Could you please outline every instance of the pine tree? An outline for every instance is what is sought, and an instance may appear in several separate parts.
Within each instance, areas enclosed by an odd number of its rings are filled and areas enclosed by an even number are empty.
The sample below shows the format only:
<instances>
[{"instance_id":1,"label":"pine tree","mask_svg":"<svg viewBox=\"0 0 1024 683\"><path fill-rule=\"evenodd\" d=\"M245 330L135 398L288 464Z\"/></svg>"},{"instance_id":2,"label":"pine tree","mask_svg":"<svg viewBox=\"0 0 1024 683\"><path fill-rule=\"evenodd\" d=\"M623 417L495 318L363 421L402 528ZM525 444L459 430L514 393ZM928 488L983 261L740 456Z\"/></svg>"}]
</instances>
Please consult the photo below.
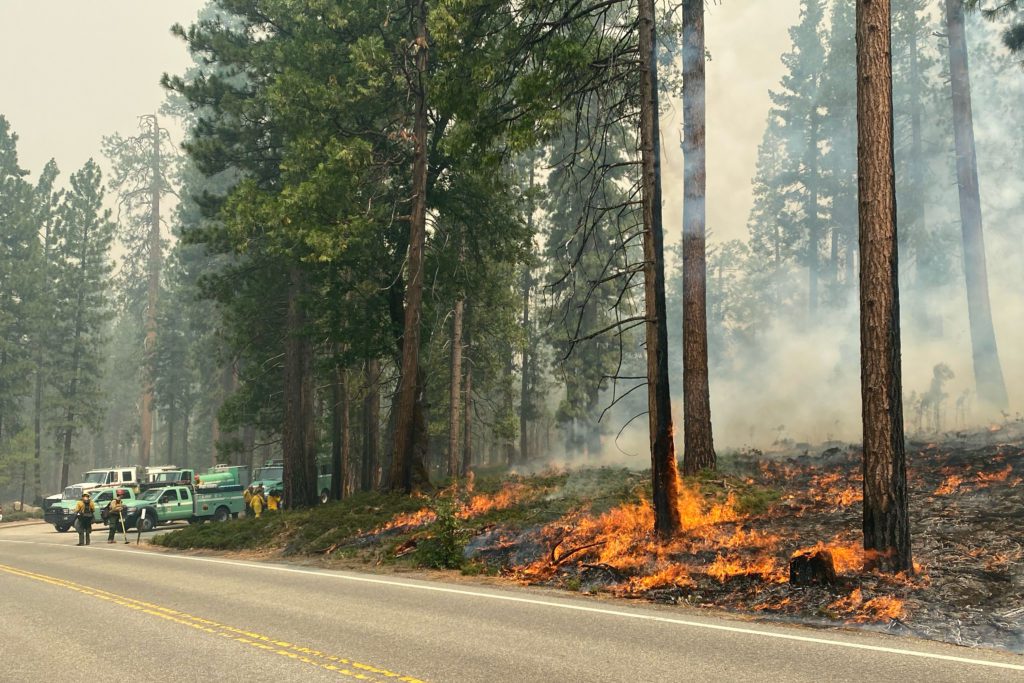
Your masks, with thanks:
<instances>
[{"instance_id":1,"label":"pine tree","mask_svg":"<svg viewBox=\"0 0 1024 683\"><path fill-rule=\"evenodd\" d=\"M17 151L17 138L6 119L0 115L0 439L17 431L22 421L21 404L30 391L33 368L33 355L28 342L33 329L31 315L33 298L42 284L37 277L41 254L39 241L34 224L33 188L24 178L28 173L19 166Z\"/></svg>"},{"instance_id":2,"label":"pine tree","mask_svg":"<svg viewBox=\"0 0 1024 683\"><path fill-rule=\"evenodd\" d=\"M151 360L157 343L157 326L164 244L162 227L161 202L164 195L174 192L171 181L176 154L167 130L161 126L157 114L140 116L140 134L126 139L118 134L103 139L104 151L114 167L110 186L118 192L120 204L125 210L126 229L120 238L128 253L121 277L126 300L133 303L145 300L145 352L140 412L141 422L139 452L139 463L143 468L149 465L153 439L153 420L155 375Z\"/></svg>"},{"instance_id":3,"label":"pine tree","mask_svg":"<svg viewBox=\"0 0 1024 683\"><path fill-rule=\"evenodd\" d=\"M975 141L971 90L963 0L945 0L947 33L949 40L950 83L952 95L953 127L956 155L956 165L963 244L963 259L976 386L979 397L990 408L1004 411L1008 404L1007 391L999 358L992 317L982 219L977 156Z\"/></svg>"},{"instance_id":4,"label":"pine tree","mask_svg":"<svg viewBox=\"0 0 1024 683\"><path fill-rule=\"evenodd\" d=\"M897 241L891 41L891 8L889 0L858 0L856 8L859 220L861 263L860 287L864 497L863 524L867 567L891 573L913 572L910 539L902 400L900 322Z\"/></svg>"},{"instance_id":5,"label":"pine tree","mask_svg":"<svg viewBox=\"0 0 1024 683\"><path fill-rule=\"evenodd\" d=\"M777 133L782 139L785 168L774 176L774 192L784 204L774 219L781 224L777 228L781 233L794 236L798 241L808 273L808 312L811 322L815 322L820 298L820 282L825 271L821 263L821 253L826 230L826 219L819 199L824 168L822 98L823 65L826 55L822 28L824 0L802 0L800 22L789 30L793 49L781 58L787 71L782 79L780 90L771 92L772 108L770 116L778 122ZM834 281L835 271L830 268L829 282Z\"/></svg>"},{"instance_id":6,"label":"pine tree","mask_svg":"<svg viewBox=\"0 0 1024 683\"><path fill-rule=\"evenodd\" d=\"M100 170L93 160L70 177L70 188L64 196L53 231L53 266L55 286L54 347L52 372L49 379L55 390L60 417L55 431L62 446L61 489L68 485L70 467L76 456L73 440L87 427L97 425L103 416L103 402L99 391L106 345L106 325L112 318L109 294L111 272L110 251L115 230L110 210L103 208L104 195Z\"/></svg>"}]
</instances>

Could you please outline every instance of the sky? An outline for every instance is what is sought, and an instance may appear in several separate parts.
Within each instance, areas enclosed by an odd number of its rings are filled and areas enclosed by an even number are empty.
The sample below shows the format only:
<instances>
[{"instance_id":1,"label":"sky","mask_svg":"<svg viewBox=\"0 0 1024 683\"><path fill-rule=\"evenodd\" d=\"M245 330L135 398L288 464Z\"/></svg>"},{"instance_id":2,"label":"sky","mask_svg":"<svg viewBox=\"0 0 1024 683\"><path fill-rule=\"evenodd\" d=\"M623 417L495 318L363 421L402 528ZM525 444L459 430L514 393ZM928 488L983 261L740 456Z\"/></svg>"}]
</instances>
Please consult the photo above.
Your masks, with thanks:
<instances>
[{"instance_id":1,"label":"sky","mask_svg":"<svg viewBox=\"0 0 1024 683\"><path fill-rule=\"evenodd\" d=\"M19 136L20 165L35 174L53 157L65 176L83 165L91 156L100 160L102 137L115 132L130 134L137 130L139 115L156 111L165 99L159 82L163 72L180 73L191 63L183 42L171 36L169 28L176 22L189 23L206 0L0 0L0 93L0 113L6 116Z\"/></svg>"},{"instance_id":2,"label":"sky","mask_svg":"<svg viewBox=\"0 0 1024 683\"><path fill-rule=\"evenodd\" d=\"M137 128L137 116L157 110L165 97L159 81L163 72L180 73L191 63L183 43L170 35L169 27L176 22L189 23L207 0L0 0L0 65L0 114L6 115L19 137L21 166L36 174L50 158L55 158L65 176L93 157L101 161L101 138L114 132L131 135ZM713 0L707 9L707 44L713 59L708 65L708 225L713 241L744 236L757 152L769 104L768 92L782 76L781 55L788 47L787 28L797 20L797 0ZM682 202L681 155L679 148L680 110L672 107L663 120L665 218L669 243L679 241Z\"/></svg>"}]
</instances>

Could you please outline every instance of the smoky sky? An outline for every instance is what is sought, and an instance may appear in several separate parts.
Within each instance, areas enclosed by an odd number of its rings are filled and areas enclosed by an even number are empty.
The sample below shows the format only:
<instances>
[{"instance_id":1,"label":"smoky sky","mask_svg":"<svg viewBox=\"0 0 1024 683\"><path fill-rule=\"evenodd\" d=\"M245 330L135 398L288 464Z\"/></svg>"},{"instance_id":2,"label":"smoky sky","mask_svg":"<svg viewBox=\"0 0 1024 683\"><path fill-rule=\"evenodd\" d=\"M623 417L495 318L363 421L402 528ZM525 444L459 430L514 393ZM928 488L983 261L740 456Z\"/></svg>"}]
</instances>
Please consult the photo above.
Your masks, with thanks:
<instances>
[{"instance_id":1,"label":"smoky sky","mask_svg":"<svg viewBox=\"0 0 1024 683\"><path fill-rule=\"evenodd\" d=\"M116 131L129 134L137 128L137 116L157 110L165 98L158 81L164 72L180 72L191 62L183 43L170 35L170 27L177 22L188 24L207 0L0 0L0 112L7 116L18 136L21 166L37 174L49 158L55 158L65 176L82 165L90 157L101 158L100 138Z\"/></svg>"}]
</instances>

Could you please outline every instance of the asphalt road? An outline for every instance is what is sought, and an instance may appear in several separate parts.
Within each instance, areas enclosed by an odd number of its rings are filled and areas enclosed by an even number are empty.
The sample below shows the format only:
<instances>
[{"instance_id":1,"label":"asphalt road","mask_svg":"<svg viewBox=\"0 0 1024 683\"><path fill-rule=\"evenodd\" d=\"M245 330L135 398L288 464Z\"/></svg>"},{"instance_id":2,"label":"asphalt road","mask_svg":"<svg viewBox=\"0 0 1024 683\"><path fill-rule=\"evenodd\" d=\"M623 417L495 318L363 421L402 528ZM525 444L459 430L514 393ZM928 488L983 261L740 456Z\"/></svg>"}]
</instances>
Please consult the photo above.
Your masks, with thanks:
<instances>
[{"instance_id":1,"label":"asphalt road","mask_svg":"<svg viewBox=\"0 0 1024 683\"><path fill-rule=\"evenodd\" d=\"M105 534L94 533L92 547L76 547L77 537L37 524L0 529L0 681L89 680L174 681L311 681L349 679L373 681L904 681L1024 681L1024 656L967 649L878 634L802 629L720 618L689 610L566 597L547 591L504 589L209 557L175 555L105 542Z\"/></svg>"}]
</instances>

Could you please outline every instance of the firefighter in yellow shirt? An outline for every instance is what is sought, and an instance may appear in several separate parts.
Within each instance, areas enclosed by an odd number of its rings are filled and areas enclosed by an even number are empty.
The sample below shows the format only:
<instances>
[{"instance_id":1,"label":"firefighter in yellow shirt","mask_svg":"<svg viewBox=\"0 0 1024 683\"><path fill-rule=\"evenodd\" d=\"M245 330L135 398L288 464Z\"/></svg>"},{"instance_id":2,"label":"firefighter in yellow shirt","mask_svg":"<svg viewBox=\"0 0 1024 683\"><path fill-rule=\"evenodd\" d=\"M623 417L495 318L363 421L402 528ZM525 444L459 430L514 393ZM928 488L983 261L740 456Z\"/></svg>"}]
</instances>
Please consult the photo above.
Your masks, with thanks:
<instances>
[{"instance_id":1,"label":"firefighter in yellow shirt","mask_svg":"<svg viewBox=\"0 0 1024 683\"><path fill-rule=\"evenodd\" d=\"M88 493L83 493L81 500L76 505L75 512L76 518L74 524L79 537L78 546L90 545L91 538L91 530L95 515L95 503L92 502Z\"/></svg>"},{"instance_id":2,"label":"firefighter in yellow shirt","mask_svg":"<svg viewBox=\"0 0 1024 683\"><path fill-rule=\"evenodd\" d=\"M267 510L275 512L281 510L281 504L282 502L280 492L276 490L270 492L267 499Z\"/></svg>"},{"instance_id":3,"label":"firefighter in yellow shirt","mask_svg":"<svg viewBox=\"0 0 1024 683\"><path fill-rule=\"evenodd\" d=\"M261 516L264 506L264 499L259 489L258 488L250 500L250 505L252 509L254 517L258 518Z\"/></svg>"}]
</instances>

